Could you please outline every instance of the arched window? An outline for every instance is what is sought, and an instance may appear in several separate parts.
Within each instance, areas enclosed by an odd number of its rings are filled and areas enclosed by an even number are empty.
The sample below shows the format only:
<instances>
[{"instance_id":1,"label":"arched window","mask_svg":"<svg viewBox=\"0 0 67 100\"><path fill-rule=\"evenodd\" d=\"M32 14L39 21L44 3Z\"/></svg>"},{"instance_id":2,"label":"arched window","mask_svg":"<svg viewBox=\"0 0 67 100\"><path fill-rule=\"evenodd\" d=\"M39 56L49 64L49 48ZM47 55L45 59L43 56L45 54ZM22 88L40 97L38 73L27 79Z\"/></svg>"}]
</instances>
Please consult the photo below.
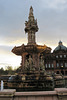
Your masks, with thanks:
<instances>
[{"instance_id":1,"label":"arched window","mask_svg":"<svg viewBox=\"0 0 67 100\"><path fill-rule=\"evenodd\" d=\"M67 63L65 63L65 67L67 67Z\"/></svg>"},{"instance_id":2,"label":"arched window","mask_svg":"<svg viewBox=\"0 0 67 100\"><path fill-rule=\"evenodd\" d=\"M62 55L60 55L60 58L62 58Z\"/></svg>"},{"instance_id":3,"label":"arched window","mask_svg":"<svg viewBox=\"0 0 67 100\"><path fill-rule=\"evenodd\" d=\"M61 63L61 67L63 68L63 63Z\"/></svg>"},{"instance_id":4,"label":"arched window","mask_svg":"<svg viewBox=\"0 0 67 100\"><path fill-rule=\"evenodd\" d=\"M64 58L66 58L66 55L64 55Z\"/></svg>"},{"instance_id":5,"label":"arched window","mask_svg":"<svg viewBox=\"0 0 67 100\"><path fill-rule=\"evenodd\" d=\"M54 68L54 65L52 63L52 68Z\"/></svg>"},{"instance_id":6,"label":"arched window","mask_svg":"<svg viewBox=\"0 0 67 100\"><path fill-rule=\"evenodd\" d=\"M59 63L57 63L57 67L59 67Z\"/></svg>"},{"instance_id":7,"label":"arched window","mask_svg":"<svg viewBox=\"0 0 67 100\"><path fill-rule=\"evenodd\" d=\"M50 67L50 62L49 64L49 69Z\"/></svg>"},{"instance_id":8,"label":"arched window","mask_svg":"<svg viewBox=\"0 0 67 100\"><path fill-rule=\"evenodd\" d=\"M56 55L56 58L58 58L58 55Z\"/></svg>"},{"instance_id":9,"label":"arched window","mask_svg":"<svg viewBox=\"0 0 67 100\"><path fill-rule=\"evenodd\" d=\"M47 65L46 63L46 67L47 69Z\"/></svg>"}]
</instances>

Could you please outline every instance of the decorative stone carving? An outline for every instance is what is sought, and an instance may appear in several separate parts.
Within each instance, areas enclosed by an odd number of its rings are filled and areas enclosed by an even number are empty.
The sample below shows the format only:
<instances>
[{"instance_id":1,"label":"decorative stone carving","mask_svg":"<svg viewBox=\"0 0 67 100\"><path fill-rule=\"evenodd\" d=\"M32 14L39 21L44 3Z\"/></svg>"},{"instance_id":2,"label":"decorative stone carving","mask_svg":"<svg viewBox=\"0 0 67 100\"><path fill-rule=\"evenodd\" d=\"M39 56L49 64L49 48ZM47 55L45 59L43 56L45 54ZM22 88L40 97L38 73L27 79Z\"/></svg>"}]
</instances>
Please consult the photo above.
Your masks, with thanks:
<instances>
[{"instance_id":1,"label":"decorative stone carving","mask_svg":"<svg viewBox=\"0 0 67 100\"><path fill-rule=\"evenodd\" d=\"M25 68L29 67L29 62L26 58L25 64Z\"/></svg>"},{"instance_id":2,"label":"decorative stone carving","mask_svg":"<svg viewBox=\"0 0 67 100\"><path fill-rule=\"evenodd\" d=\"M28 20L29 21L25 21L25 33L28 33L28 42L29 46L31 44L36 44L35 39L35 32L37 32L38 31L37 20L35 20L33 14L33 9L31 5L30 10Z\"/></svg>"},{"instance_id":3,"label":"decorative stone carving","mask_svg":"<svg viewBox=\"0 0 67 100\"><path fill-rule=\"evenodd\" d=\"M27 45L22 44L22 45L17 47L15 46L12 50L13 53L22 57L21 64L21 70L22 68L21 72L22 71L26 68L29 70L35 69L39 69L39 56L43 51L45 54L45 51L50 52L51 50L51 48L50 48L45 45L41 46L43 45L37 45L35 40L36 38L36 33L38 30L37 19L35 20L33 13L33 9L31 6L30 9L29 14L28 21L25 22L25 32L28 33L28 41ZM45 67L44 66L44 62L41 58L40 65L42 69L43 71ZM26 58L27 54L29 57ZM30 55L32 56L29 56Z\"/></svg>"},{"instance_id":4,"label":"decorative stone carving","mask_svg":"<svg viewBox=\"0 0 67 100\"><path fill-rule=\"evenodd\" d=\"M31 56L29 54L29 66L32 67L33 65L33 60Z\"/></svg>"},{"instance_id":5,"label":"decorative stone carving","mask_svg":"<svg viewBox=\"0 0 67 100\"><path fill-rule=\"evenodd\" d=\"M40 63L40 70L45 71L45 68L43 56L41 56Z\"/></svg>"}]
</instances>

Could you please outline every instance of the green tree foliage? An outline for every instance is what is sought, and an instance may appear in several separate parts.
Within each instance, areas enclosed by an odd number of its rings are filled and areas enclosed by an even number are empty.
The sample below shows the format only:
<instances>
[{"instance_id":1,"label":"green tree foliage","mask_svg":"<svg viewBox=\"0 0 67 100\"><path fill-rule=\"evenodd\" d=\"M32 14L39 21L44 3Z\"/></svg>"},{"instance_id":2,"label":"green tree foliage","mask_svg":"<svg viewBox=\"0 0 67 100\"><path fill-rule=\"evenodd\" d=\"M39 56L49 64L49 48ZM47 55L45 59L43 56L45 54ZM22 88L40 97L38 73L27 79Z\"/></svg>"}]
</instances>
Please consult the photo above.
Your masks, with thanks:
<instances>
[{"instance_id":1,"label":"green tree foliage","mask_svg":"<svg viewBox=\"0 0 67 100\"><path fill-rule=\"evenodd\" d=\"M4 69L2 67L0 70L0 75L4 74Z\"/></svg>"},{"instance_id":2,"label":"green tree foliage","mask_svg":"<svg viewBox=\"0 0 67 100\"><path fill-rule=\"evenodd\" d=\"M7 66L6 72L7 70L8 72L8 74L13 74L13 71L12 66Z\"/></svg>"},{"instance_id":3,"label":"green tree foliage","mask_svg":"<svg viewBox=\"0 0 67 100\"><path fill-rule=\"evenodd\" d=\"M4 70L2 66L0 69L0 75L15 75L13 74L17 73L21 71L20 67L19 67L15 69L12 68L12 66L7 66L5 70Z\"/></svg>"}]
</instances>

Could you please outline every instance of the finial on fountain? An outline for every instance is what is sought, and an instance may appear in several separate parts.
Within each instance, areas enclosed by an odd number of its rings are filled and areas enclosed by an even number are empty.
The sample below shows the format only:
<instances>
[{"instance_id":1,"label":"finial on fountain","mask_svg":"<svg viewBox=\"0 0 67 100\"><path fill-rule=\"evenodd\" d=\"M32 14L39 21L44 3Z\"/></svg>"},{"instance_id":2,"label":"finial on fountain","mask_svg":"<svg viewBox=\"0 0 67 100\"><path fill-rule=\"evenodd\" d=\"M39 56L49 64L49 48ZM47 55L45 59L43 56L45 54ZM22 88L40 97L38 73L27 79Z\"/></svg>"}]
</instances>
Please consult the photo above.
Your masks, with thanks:
<instances>
[{"instance_id":1,"label":"finial on fountain","mask_svg":"<svg viewBox=\"0 0 67 100\"><path fill-rule=\"evenodd\" d=\"M36 44L35 35L35 34L38 30L37 20L35 20L33 13L33 9L31 5L29 13L28 21L25 21L25 33L28 33L28 42L29 46L31 44Z\"/></svg>"},{"instance_id":2,"label":"finial on fountain","mask_svg":"<svg viewBox=\"0 0 67 100\"><path fill-rule=\"evenodd\" d=\"M33 10L32 6L30 7L29 16L33 16Z\"/></svg>"}]
</instances>

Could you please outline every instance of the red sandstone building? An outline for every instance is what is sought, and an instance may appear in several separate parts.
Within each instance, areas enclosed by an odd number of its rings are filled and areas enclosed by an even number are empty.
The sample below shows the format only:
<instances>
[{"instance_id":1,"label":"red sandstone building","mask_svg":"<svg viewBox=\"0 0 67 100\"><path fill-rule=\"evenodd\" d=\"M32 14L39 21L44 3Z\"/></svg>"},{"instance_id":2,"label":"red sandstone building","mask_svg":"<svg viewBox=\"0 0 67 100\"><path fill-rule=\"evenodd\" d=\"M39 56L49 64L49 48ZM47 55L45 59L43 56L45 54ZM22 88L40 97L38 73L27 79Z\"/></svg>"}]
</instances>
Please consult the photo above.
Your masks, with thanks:
<instances>
[{"instance_id":1,"label":"red sandstone building","mask_svg":"<svg viewBox=\"0 0 67 100\"><path fill-rule=\"evenodd\" d=\"M54 50L52 53L47 53L49 54L45 55L44 61L45 63L45 67L48 72L53 73L53 72L58 74L62 73L63 75L67 75L67 47L64 46L61 41L60 41L58 45Z\"/></svg>"}]
</instances>

